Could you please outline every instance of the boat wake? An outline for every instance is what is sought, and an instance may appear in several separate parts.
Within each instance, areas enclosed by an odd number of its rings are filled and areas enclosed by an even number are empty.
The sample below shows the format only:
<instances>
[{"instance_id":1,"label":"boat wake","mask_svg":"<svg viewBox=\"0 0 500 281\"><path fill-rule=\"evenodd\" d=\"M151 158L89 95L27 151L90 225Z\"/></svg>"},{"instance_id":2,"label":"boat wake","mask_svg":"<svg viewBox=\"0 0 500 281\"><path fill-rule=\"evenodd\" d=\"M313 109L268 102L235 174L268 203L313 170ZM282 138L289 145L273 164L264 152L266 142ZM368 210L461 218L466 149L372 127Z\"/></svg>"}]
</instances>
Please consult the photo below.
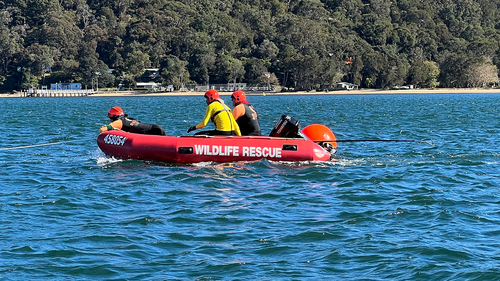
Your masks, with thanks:
<instances>
[{"instance_id":1,"label":"boat wake","mask_svg":"<svg viewBox=\"0 0 500 281\"><path fill-rule=\"evenodd\" d=\"M102 151L98 150L99 151L94 152L91 158L96 160L96 164L100 166L105 166L111 164L117 163L119 162L123 162L124 160L113 158L115 157L110 157L105 155Z\"/></svg>"}]
</instances>

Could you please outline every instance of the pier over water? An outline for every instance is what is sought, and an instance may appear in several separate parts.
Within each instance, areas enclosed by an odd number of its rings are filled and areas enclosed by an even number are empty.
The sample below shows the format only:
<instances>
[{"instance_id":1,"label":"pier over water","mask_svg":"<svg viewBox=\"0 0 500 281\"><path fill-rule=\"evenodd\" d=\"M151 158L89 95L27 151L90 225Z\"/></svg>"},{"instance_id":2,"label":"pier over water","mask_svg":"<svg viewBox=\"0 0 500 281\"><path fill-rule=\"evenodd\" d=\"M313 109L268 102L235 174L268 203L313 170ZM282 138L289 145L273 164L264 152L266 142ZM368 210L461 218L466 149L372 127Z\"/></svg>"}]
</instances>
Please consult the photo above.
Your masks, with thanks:
<instances>
[{"instance_id":1,"label":"pier over water","mask_svg":"<svg viewBox=\"0 0 500 281\"><path fill-rule=\"evenodd\" d=\"M24 97L78 97L89 96L98 93L97 91L93 89L77 90L72 89L56 90L51 90L46 89L42 90L31 90L21 92L21 96Z\"/></svg>"}]
</instances>

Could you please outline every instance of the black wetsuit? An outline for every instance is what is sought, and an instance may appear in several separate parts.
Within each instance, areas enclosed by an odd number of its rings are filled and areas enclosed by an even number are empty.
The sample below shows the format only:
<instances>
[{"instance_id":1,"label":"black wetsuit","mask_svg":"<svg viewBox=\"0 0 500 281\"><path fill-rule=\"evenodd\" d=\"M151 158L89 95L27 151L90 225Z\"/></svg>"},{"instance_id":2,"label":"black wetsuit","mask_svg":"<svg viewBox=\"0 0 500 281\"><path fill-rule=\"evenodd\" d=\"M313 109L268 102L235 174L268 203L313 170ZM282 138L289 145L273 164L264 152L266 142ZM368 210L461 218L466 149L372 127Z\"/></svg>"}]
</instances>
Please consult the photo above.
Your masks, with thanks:
<instances>
[{"instance_id":1,"label":"black wetsuit","mask_svg":"<svg viewBox=\"0 0 500 281\"><path fill-rule=\"evenodd\" d=\"M141 134L160 135L164 136L165 135L166 135L164 128L162 126L155 124L151 124L143 123L135 119L129 117L125 117L121 119L123 123L122 130L129 132Z\"/></svg>"},{"instance_id":2,"label":"black wetsuit","mask_svg":"<svg viewBox=\"0 0 500 281\"><path fill-rule=\"evenodd\" d=\"M261 130L257 113L253 106L247 103L240 103L233 109L233 113L234 117L240 128L241 135L252 135L261 136Z\"/></svg>"}]
</instances>

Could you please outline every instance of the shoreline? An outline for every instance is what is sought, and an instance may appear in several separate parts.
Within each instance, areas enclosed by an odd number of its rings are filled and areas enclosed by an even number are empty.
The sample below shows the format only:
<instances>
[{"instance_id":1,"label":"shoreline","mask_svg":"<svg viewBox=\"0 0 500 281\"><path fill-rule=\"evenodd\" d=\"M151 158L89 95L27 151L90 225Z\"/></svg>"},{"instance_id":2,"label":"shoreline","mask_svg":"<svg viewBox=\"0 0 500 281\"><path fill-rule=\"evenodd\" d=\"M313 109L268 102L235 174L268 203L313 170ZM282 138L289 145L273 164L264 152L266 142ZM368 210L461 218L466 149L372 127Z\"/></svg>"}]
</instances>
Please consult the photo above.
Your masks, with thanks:
<instances>
[{"instance_id":1,"label":"shoreline","mask_svg":"<svg viewBox=\"0 0 500 281\"><path fill-rule=\"evenodd\" d=\"M309 92L304 91L290 92L244 92L249 96L270 95L268 96L287 95L386 95L409 94L463 94L484 93L495 94L500 93L500 89L466 88L468 89L458 88L453 89L451 88L445 88L443 89L413 89L391 90L377 90L373 89L351 90L346 90L322 92L311 91ZM183 92L178 91L174 92L148 93L120 92L100 92L89 97L129 96L203 96L205 92L196 92L192 91L188 92ZM233 92L219 92L219 95L224 96L230 96Z\"/></svg>"},{"instance_id":2,"label":"shoreline","mask_svg":"<svg viewBox=\"0 0 500 281\"><path fill-rule=\"evenodd\" d=\"M250 96L261 95L390 95L413 94L492 94L496 94L500 93L500 89L470 88L441 88L437 89L412 89L390 90L363 89L361 90L346 90L322 92L311 91L309 92L304 91L292 92L246 92L246 94ZM146 96L150 97L161 96L203 96L205 92L182 92L178 91L172 92L144 92L102 91L87 97L105 97ZM0 98L17 97L21 97L21 93L0 93ZM232 92L218 92L222 96L227 96L232 94Z\"/></svg>"}]
</instances>

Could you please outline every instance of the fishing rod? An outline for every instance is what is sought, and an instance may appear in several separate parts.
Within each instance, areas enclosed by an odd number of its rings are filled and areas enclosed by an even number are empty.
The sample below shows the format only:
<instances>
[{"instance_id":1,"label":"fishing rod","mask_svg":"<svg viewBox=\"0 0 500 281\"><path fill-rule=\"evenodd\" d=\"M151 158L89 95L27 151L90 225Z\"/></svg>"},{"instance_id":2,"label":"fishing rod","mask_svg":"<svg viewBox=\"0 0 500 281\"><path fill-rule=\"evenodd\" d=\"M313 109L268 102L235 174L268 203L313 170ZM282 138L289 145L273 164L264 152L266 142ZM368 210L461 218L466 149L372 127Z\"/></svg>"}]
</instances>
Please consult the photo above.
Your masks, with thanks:
<instances>
[{"instance_id":1,"label":"fishing rod","mask_svg":"<svg viewBox=\"0 0 500 281\"><path fill-rule=\"evenodd\" d=\"M35 145L21 146L6 148L1 148L0 151L4 150L8 150L19 149L35 147L44 146L60 144L62 142L54 142L56 143L39 144Z\"/></svg>"}]
</instances>

